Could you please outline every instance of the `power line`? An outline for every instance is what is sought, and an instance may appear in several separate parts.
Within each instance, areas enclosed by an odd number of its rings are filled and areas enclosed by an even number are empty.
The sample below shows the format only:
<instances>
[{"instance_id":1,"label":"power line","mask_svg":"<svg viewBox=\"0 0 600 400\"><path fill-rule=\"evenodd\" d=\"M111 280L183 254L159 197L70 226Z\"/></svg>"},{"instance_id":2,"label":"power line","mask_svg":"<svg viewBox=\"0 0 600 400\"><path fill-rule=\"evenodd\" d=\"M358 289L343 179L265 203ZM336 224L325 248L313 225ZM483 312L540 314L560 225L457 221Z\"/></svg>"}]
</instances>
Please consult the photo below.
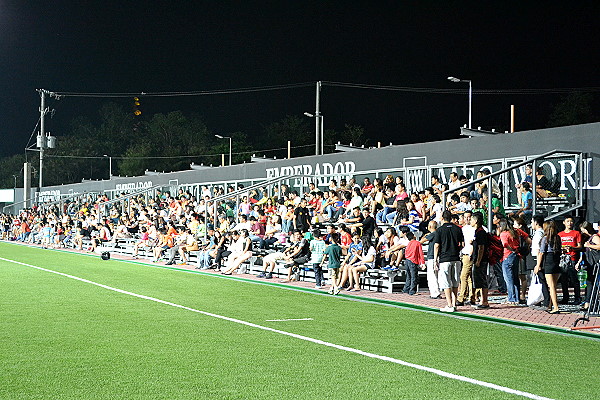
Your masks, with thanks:
<instances>
[{"instance_id":1,"label":"power line","mask_svg":"<svg viewBox=\"0 0 600 400\"><path fill-rule=\"evenodd\" d=\"M291 89L303 87L314 86L314 82L306 82L302 83L297 83L280 85L260 86L240 88L199 91L182 91L160 92L121 93L67 92L52 92L61 97L79 97L102 98L120 98L140 96L149 97L169 97L192 96L200 96L226 94L246 93L255 92Z\"/></svg>"},{"instance_id":2,"label":"power line","mask_svg":"<svg viewBox=\"0 0 600 400\"><path fill-rule=\"evenodd\" d=\"M329 81L323 81L322 85L326 86L377 90L394 91L418 93L445 94L465 94L469 89L449 89L441 88L419 87L388 86L384 85L374 85L358 83L335 82ZM475 94L486 95L507 95L512 94L516 95L539 94L567 93L576 92L600 92L600 87L571 87L569 88L543 88L537 89L533 88L523 89L481 89L471 91Z\"/></svg>"},{"instance_id":3,"label":"power line","mask_svg":"<svg viewBox=\"0 0 600 400\"><path fill-rule=\"evenodd\" d=\"M113 93L89 92L49 92L58 97L118 98L123 98L140 96L149 97L205 96L210 95L246 93L268 91L282 90L314 86L316 82L303 82L288 84L224 89L197 91L140 92L121 93L117 92ZM378 85L369 84L329 81L322 81L323 85L334 87L339 87L417 93L444 94L464 94L467 89L453 88L416 87L404 86ZM567 87L565 88L535 88L513 89L479 89L473 90L473 94L486 95L522 95L545 94L555 94L575 92L600 92L600 87Z\"/></svg>"}]
</instances>

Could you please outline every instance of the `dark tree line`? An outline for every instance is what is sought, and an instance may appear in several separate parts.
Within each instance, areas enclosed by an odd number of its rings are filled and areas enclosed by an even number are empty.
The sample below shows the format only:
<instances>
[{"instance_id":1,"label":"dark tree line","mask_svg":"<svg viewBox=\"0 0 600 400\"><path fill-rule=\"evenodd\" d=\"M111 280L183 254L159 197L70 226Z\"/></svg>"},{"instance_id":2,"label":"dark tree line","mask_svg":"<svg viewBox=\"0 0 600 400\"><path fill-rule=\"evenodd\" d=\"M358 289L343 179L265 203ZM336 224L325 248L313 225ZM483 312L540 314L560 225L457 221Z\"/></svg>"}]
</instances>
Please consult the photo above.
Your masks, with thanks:
<instances>
[{"instance_id":1,"label":"dark tree line","mask_svg":"<svg viewBox=\"0 0 600 400\"><path fill-rule=\"evenodd\" d=\"M180 111L150 115L137 115L115 103L107 103L100 108L98 117L94 120L84 117L78 117L72 120L64 135L57 137L57 148L47 150L44 165L44 186L78 182L87 179L107 179L109 175L109 158L103 155L112 157L112 175L129 176L143 175L146 170L164 172L190 169L190 163L219 166L222 162L222 154L229 155L229 140L215 138L215 133L208 128L199 115L186 115ZM232 137L232 163L249 162L252 155L282 158L287 157L287 142L291 141L292 157L314 154L314 122L294 116L287 116L281 120L263 127L262 131L251 135L242 132L218 133ZM26 159L32 163L34 173L32 186L37 186L37 171L39 164L39 152L29 152L0 159L0 188L22 187L23 181L22 167ZM324 132L325 151L330 152L338 141L343 143L368 144L362 127L347 125L343 131L328 130Z\"/></svg>"}]
</instances>

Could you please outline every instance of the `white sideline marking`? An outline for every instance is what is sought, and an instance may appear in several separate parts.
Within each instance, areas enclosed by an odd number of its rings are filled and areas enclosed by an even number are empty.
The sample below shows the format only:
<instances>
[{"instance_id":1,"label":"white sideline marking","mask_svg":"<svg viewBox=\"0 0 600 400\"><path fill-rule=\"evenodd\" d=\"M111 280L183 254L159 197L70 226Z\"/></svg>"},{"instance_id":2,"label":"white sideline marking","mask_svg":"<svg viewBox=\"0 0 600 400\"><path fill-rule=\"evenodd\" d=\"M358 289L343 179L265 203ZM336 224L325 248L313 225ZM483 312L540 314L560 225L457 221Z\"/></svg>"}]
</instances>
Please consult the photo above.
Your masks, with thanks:
<instances>
[{"instance_id":1,"label":"white sideline marking","mask_svg":"<svg viewBox=\"0 0 600 400\"><path fill-rule=\"evenodd\" d=\"M276 322L293 321L306 321L313 320L313 318L293 318L291 319L280 319L264 320L267 322Z\"/></svg>"},{"instance_id":2,"label":"white sideline marking","mask_svg":"<svg viewBox=\"0 0 600 400\"><path fill-rule=\"evenodd\" d=\"M249 322L212 313L195 309L174 303L152 297L134 293L95 282L82 278L52 270L0 257L1 260L55 274L90 284L109 290L139 298L148 300L216 318L283 335L310 342L376 359L390 362L452 379L469 383L499 391L536 400L555 400L550 398L518 390L471 378L416 364L386 356L379 355L313 338L259 325Z\"/></svg>"}]
</instances>

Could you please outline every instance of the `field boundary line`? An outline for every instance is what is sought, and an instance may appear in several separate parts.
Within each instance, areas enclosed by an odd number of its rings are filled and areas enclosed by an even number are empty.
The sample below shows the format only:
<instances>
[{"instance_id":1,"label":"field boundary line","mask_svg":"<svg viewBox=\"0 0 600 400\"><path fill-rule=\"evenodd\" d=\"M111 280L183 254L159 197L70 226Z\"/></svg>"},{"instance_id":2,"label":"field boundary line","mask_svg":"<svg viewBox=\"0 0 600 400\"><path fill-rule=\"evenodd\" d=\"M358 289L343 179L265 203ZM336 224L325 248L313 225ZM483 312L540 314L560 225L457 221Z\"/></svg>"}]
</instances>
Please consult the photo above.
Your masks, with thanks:
<instances>
[{"instance_id":1,"label":"field boundary line","mask_svg":"<svg viewBox=\"0 0 600 400\"><path fill-rule=\"evenodd\" d=\"M471 378L456 374L390 357L380 355L349 347L289 332L260 325L250 322L204 311L152 297L116 288L76 276L13 260L0 257L0 260L54 274L86 283L108 290L142 299L151 301L200 314L211 317L283 335L325 346L375 359L393 363L434 374L443 377L456 380L491 389L535 400L554 400L546 397Z\"/></svg>"}]
</instances>

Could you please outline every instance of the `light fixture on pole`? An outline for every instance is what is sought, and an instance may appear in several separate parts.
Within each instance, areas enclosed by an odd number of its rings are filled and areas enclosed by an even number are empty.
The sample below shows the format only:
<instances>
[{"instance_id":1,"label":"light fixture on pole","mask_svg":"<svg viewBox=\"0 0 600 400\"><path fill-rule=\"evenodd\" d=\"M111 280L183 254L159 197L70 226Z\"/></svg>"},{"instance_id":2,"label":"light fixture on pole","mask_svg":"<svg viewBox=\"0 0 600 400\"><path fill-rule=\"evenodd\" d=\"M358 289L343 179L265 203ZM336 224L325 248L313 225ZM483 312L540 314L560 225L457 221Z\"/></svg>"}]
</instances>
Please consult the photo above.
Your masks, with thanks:
<instances>
[{"instance_id":1,"label":"light fixture on pole","mask_svg":"<svg viewBox=\"0 0 600 400\"><path fill-rule=\"evenodd\" d=\"M220 139L229 139L229 164L231 167L232 163L232 138L230 137L226 137L221 135L215 134L214 136Z\"/></svg>"},{"instance_id":2,"label":"light fixture on pole","mask_svg":"<svg viewBox=\"0 0 600 400\"><path fill-rule=\"evenodd\" d=\"M472 125L472 81L470 80L464 80L454 77L451 76L447 79L449 80L456 83L462 82L469 83L469 109L468 124L468 128L471 129Z\"/></svg>"},{"instance_id":3,"label":"light fixture on pole","mask_svg":"<svg viewBox=\"0 0 600 400\"><path fill-rule=\"evenodd\" d=\"M105 154L104 153L103 157L108 157L109 159L109 180L112 179L113 174L112 173L112 156L109 156Z\"/></svg>"}]
</instances>

